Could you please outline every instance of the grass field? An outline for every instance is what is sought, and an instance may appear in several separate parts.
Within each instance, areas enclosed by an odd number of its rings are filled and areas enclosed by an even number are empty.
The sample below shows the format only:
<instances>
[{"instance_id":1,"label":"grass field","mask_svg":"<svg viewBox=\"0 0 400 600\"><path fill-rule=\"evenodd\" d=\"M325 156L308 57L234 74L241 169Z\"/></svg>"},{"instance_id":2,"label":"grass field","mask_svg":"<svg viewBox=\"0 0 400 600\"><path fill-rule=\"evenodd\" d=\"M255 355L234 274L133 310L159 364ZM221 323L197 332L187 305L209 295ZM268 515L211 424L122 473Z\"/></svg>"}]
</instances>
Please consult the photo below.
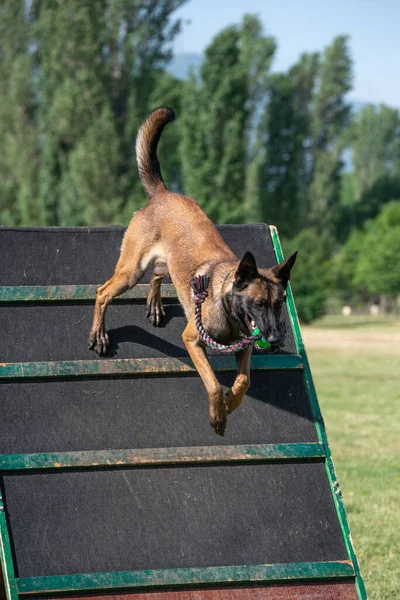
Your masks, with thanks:
<instances>
[{"instance_id":1,"label":"grass field","mask_svg":"<svg viewBox=\"0 0 400 600\"><path fill-rule=\"evenodd\" d=\"M394 600L400 596L400 401L400 320L354 316L348 317L326 317L310 327L303 327L302 331L308 353L320 403L351 529L369 599L374 600Z\"/></svg>"}]
</instances>

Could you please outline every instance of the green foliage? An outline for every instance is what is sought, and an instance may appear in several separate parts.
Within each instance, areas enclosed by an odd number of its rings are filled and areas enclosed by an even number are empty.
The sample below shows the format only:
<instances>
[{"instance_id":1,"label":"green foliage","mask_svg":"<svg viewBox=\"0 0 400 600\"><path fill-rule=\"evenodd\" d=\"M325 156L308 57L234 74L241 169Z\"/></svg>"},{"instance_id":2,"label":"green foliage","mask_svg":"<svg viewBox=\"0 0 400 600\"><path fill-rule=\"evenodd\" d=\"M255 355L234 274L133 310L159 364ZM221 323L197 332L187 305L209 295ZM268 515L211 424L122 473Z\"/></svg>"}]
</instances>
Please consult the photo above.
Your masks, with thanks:
<instances>
[{"instance_id":1,"label":"green foliage","mask_svg":"<svg viewBox=\"0 0 400 600\"><path fill-rule=\"evenodd\" d=\"M102 224L127 220L132 212L144 202L144 194L138 178L134 150L134 140L138 126L153 107L151 97L158 84L160 70L171 57L170 43L180 28L180 21L172 19L172 14L186 0L161 0L156 3L143 0L64 1L34 0L25 7L25 3L3 0L0 4L0 135L6 142L0 154L0 173L3 182L0 191L0 220L6 224L36 224L59 225L91 223Z\"/></svg>"},{"instance_id":2,"label":"green foliage","mask_svg":"<svg viewBox=\"0 0 400 600\"><path fill-rule=\"evenodd\" d=\"M0 2L0 137L2 141L0 155L0 214L1 222L6 225L27 225L33 222L42 223L41 214L36 202L37 186L36 176L39 150L34 121L35 98L31 77L32 63L28 52L29 46L29 28L25 19L23 2Z\"/></svg>"},{"instance_id":3,"label":"green foliage","mask_svg":"<svg viewBox=\"0 0 400 600\"><path fill-rule=\"evenodd\" d=\"M372 105L367 105L356 119L352 128L353 138L353 158L356 200L362 201L364 195L371 190L378 180L392 176L400 178L400 116L398 110L380 104L378 108Z\"/></svg>"},{"instance_id":4,"label":"green foliage","mask_svg":"<svg viewBox=\"0 0 400 600\"><path fill-rule=\"evenodd\" d=\"M353 230L344 246L335 258L333 270L335 283L345 300L349 300L357 294L363 294L369 297L383 295L394 296L400 293L400 202L395 201L385 205L381 213L375 220L367 222L364 228Z\"/></svg>"},{"instance_id":5,"label":"green foliage","mask_svg":"<svg viewBox=\"0 0 400 600\"><path fill-rule=\"evenodd\" d=\"M263 160L259 164L259 202L261 219L276 224L283 237L293 237L306 224L307 206L307 193L311 178L310 136L311 132L311 103L319 59L318 55L303 54L299 62L286 74L276 74L269 78L269 100L258 130L259 140L264 152Z\"/></svg>"},{"instance_id":6,"label":"green foliage","mask_svg":"<svg viewBox=\"0 0 400 600\"><path fill-rule=\"evenodd\" d=\"M182 161L183 183L185 192L195 197L213 220L219 222L243 222L246 217L245 210L246 194L248 198L247 206L252 205L254 198L248 176L250 157L254 157L252 142L256 116L255 112L261 92L266 84L266 78L275 46L271 38L263 36L260 22L254 17L245 17L240 27L232 26L225 29L217 35L207 49L199 78L193 74L185 89L182 105Z\"/></svg>"},{"instance_id":7,"label":"green foliage","mask_svg":"<svg viewBox=\"0 0 400 600\"><path fill-rule=\"evenodd\" d=\"M312 134L313 174L309 192L310 196L310 210L309 221L320 231L334 231L337 218L340 198L342 161L342 140L343 132L350 122L350 107L345 98L345 94L351 89L352 73L352 65L348 48L346 36L338 36L325 50L321 63L317 90L313 101L312 124Z\"/></svg>"},{"instance_id":8,"label":"green foliage","mask_svg":"<svg viewBox=\"0 0 400 600\"><path fill-rule=\"evenodd\" d=\"M386 205L379 216L373 221L367 224L356 272L356 284L364 286L370 294L375 295L383 294L394 296L400 293L400 202L394 202Z\"/></svg>"},{"instance_id":9,"label":"green foliage","mask_svg":"<svg viewBox=\"0 0 400 600\"><path fill-rule=\"evenodd\" d=\"M376 218L385 203L393 199L400 199L400 118L399 111L383 105L376 107L369 105L363 109L347 132L347 136L350 141L353 154L353 172L345 175L344 183L347 187L349 201L342 204L337 235L340 240L344 241L353 227L361 227L366 220ZM348 185L351 176L351 191ZM353 197L350 202L350 191Z\"/></svg>"},{"instance_id":10,"label":"green foliage","mask_svg":"<svg viewBox=\"0 0 400 600\"><path fill-rule=\"evenodd\" d=\"M286 73L269 73L277 41L265 34L259 17L252 15L218 33L206 49L201 69L183 82L164 71L171 56L171 44L181 25L174 13L186 0L81 0L34 0L28 1L0 0L0 135L3 142L0 152L0 223L6 225L96 225L128 221L132 213L145 203L145 195L137 174L134 144L137 128L149 112L160 104L174 107L179 119L164 132L159 150L163 174L169 188L195 197L215 223L264 221L277 225L283 237L301 250L295 273L302 273L297 294L301 318L308 322L323 311L333 264L334 281L341 300L396 293L398 262L389 247L398 251L397 226L384 227L382 220L371 222L391 199L400 200L400 111L384 106L368 106L358 115L352 117L346 95L351 88L352 65L346 36L338 36L322 53L304 54ZM352 158L353 170L343 172L343 151ZM384 250L378 251L381 235L388 241ZM384 263L397 266L385 270Z\"/></svg>"},{"instance_id":11,"label":"green foliage","mask_svg":"<svg viewBox=\"0 0 400 600\"><path fill-rule=\"evenodd\" d=\"M303 229L295 238L283 244L286 256L299 249L299 255L291 275L291 282L296 300L296 306L300 320L306 324L324 314L326 302L331 291L331 270L330 259L333 247L333 241L327 234L319 235L315 229Z\"/></svg>"},{"instance_id":12,"label":"green foliage","mask_svg":"<svg viewBox=\"0 0 400 600\"><path fill-rule=\"evenodd\" d=\"M356 283L357 268L364 242L364 233L358 228L353 229L346 242L334 258L332 264L332 275L335 289L343 301L347 303L354 297L363 291Z\"/></svg>"}]
</instances>

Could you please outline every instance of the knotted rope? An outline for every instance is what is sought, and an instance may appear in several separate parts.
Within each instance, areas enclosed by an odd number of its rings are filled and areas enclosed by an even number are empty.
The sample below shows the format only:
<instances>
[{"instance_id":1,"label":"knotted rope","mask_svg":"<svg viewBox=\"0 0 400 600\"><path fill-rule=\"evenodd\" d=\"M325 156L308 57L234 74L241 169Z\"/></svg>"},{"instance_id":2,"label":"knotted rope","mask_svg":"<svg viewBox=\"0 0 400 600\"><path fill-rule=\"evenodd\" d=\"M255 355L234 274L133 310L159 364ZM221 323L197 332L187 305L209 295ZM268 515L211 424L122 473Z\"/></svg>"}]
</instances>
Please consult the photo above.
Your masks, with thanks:
<instances>
[{"instance_id":1,"label":"knotted rope","mask_svg":"<svg viewBox=\"0 0 400 600\"><path fill-rule=\"evenodd\" d=\"M208 296L208 288L210 280L210 277L206 275L198 275L193 277L190 281L191 286L194 292L193 299L195 307L195 325L200 337L205 344L210 347L224 353L230 353L244 350L257 341L261 339L261 335L246 337L231 345L226 345L220 344L211 338L206 332L202 322L201 313L201 306L202 304Z\"/></svg>"}]
</instances>

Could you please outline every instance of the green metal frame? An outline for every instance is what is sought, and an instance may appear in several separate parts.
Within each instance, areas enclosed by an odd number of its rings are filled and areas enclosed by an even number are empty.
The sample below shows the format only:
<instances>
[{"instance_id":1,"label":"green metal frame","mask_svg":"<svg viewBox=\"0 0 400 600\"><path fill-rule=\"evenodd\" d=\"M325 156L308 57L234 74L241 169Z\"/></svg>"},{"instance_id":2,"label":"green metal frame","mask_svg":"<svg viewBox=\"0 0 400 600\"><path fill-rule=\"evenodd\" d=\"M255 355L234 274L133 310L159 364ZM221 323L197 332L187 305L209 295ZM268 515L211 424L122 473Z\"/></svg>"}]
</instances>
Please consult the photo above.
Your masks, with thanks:
<instances>
[{"instance_id":1,"label":"green metal frame","mask_svg":"<svg viewBox=\"0 0 400 600\"><path fill-rule=\"evenodd\" d=\"M62 302L73 301L91 301L95 300L96 296L97 285L55 285L51 286L0 286L0 303L33 302L51 302L58 301ZM146 299L150 291L150 284L139 284L119 297L113 301L141 300ZM162 294L164 298L177 299L177 294L173 285L169 284L163 284L162 289Z\"/></svg>"},{"instance_id":2,"label":"green metal frame","mask_svg":"<svg viewBox=\"0 0 400 600\"><path fill-rule=\"evenodd\" d=\"M45 593L91 592L97 590L108 591L154 588L179 587L193 585L261 583L296 581L316 581L330 579L348 579L354 577L354 570L351 561L334 561L318 563L301 563L237 566L189 568L84 574L60 576L34 577L17 579L17 587L19 594L23 595Z\"/></svg>"},{"instance_id":3,"label":"green metal frame","mask_svg":"<svg viewBox=\"0 0 400 600\"><path fill-rule=\"evenodd\" d=\"M0 363L0 379L18 379L68 377L130 376L138 376L164 374L197 373L189 357L181 358L150 358L128 359L81 360L71 361L30 362L16 363ZM303 369L303 363L298 355L257 355L252 358L252 370ZM237 367L233 356L214 356L209 359L211 364L217 372L235 371Z\"/></svg>"},{"instance_id":4,"label":"green metal frame","mask_svg":"<svg viewBox=\"0 0 400 600\"><path fill-rule=\"evenodd\" d=\"M273 582L355 580L360 600L367 599L342 500L301 334L292 294L289 285L287 307L296 343L297 355L253 355L252 370L281 369L298 369L303 370L316 428L318 443L266 444L227 446L133 449L0 455L0 473L15 473L104 468L135 468L145 466L231 463L289 461L324 461L349 560L317 563L301 563L172 569L22 578L15 577L7 522L0 493L0 555L8 600L16 600L22 595L50 593L54 594L155 588L163 589L173 586L236 584L255 582L267 584ZM6 382L10 380L64 377L139 376L162 374L197 373L189 358L132 359L7 363L0 363L0 379ZM41 302L83 302L95 300L97 285L70 285L66 286L32 286L0 287L0 303ZM232 356L215 356L210 359L215 371L229 371L237 369ZM119 301L145 300L151 286L143 284L124 294ZM278 235L274 227L269 228L277 259L281 261L283 257ZM164 285L162 291L164 297L176 299L176 292L172 285Z\"/></svg>"},{"instance_id":5,"label":"green metal frame","mask_svg":"<svg viewBox=\"0 0 400 600\"><path fill-rule=\"evenodd\" d=\"M367 596L365 586L361 575L360 568L351 535L346 513L338 480L335 470L324 423L320 409L308 359L301 334L299 321L290 284L287 291L287 307L295 339L296 348L304 368L304 374L317 434L319 442L323 444L326 456L325 465L330 486L338 518L342 531L347 552L349 557L352 561L355 569L357 590L360 600L366 600ZM277 229L273 226L270 226L271 236L277 260L277 262L281 262L284 258Z\"/></svg>"},{"instance_id":6,"label":"green metal frame","mask_svg":"<svg viewBox=\"0 0 400 600\"><path fill-rule=\"evenodd\" d=\"M8 527L6 522L5 507L3 501L2 494L0 488L0 565L2 572L7 600L17 600L18 596L12 556L10 542Z\"/></svg>"},{"instance_id":7,"label":"green metal frame","mask_svg":"<svg viewBox=\"0 0 400 600\"><path fill-rule=\"evenodd\" d=\"M286 443L281 444L266 444L223 446L205 446L131 449L91 451L57 452L26 454L14 454L0 455L0 471L54 470L83 468L88 469L96 468L174 465L178 466L185 465L254 462L293 461L298 460L302 461L321 460L325 457L323 444L318 443Z\"/></svg>"}]
</instances>

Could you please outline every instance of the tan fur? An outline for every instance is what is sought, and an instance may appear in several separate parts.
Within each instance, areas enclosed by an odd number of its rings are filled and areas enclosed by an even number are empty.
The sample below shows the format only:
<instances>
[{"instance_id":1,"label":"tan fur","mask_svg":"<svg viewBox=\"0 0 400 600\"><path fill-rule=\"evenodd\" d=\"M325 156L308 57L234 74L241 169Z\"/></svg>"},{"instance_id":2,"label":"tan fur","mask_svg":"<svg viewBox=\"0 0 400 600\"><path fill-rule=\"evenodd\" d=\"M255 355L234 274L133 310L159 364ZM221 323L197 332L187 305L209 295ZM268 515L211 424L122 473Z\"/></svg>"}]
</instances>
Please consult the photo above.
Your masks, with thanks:
<instances>
[{"instance_id":1,"label":"tan fur","mask_svg":"<svg viewBox=\"0 0 400 600\"><path fill-rule=\"evenodd\" d=\"M171 109L160 108L152 113L139 130L136 147L140 175L149 198L149 203L135 214L125 234L120 255L113 277L97 290L93 322L88 344L100 354L105 354L109 343L105 328L105 311L111 300L135 285L150 266L154 265L150 294L147 301L147 314L154 325L158 325L164 314L161 297L161 281L169 273L188 321L182 337L189 354L203 381L209 397L211 423L217 434L224 435L227 415L239 406L250 384L250 361L251 349L238 355L238 376L225 397L206 356L204 344L199 338L194 322L193 313L194 309L190 279L196 274L209 274L211 278L209 297L203 305L203 321L206 328L221 343L231 343L239 338L240 328L227 320L221 300L230 293L238 264L238 259L225 243L210 220L194 200L185 196L168 192L162 179L156 151L158 141L165 124L174 118ZM243 292L263 299L267 293L265 283L260 279L251 283L251 289ZM259 270L272 280L278 280L273 270Z\"/></svg>"}]
</instances>

